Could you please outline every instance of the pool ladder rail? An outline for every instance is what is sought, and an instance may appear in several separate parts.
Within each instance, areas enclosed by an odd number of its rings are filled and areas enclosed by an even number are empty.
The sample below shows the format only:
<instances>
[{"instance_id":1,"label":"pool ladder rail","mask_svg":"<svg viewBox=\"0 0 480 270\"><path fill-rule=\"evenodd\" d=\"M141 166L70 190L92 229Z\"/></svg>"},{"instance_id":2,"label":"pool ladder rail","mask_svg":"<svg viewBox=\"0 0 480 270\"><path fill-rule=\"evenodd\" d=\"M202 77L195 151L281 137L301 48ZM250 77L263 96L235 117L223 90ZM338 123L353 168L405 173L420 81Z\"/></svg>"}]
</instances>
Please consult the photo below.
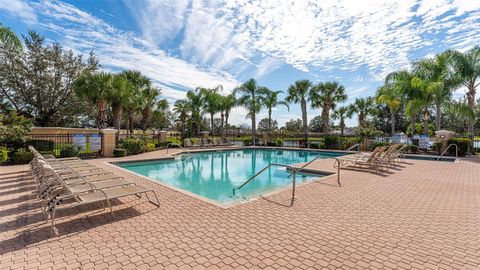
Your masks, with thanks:
<instances>
[{"instance_id":1,"label":"pool ladder rail","mask_svg":"<svg viewBox=\"0 0 480 270\"><path fill-rule=\"evenodd\" d=\"M318 156L300 167L296 167L289 165L277 163L271 163L269 164L254 175L248 179L242 184L239 186L232 189L233 196L237 195L236 194L236 191L241 189L242 188L254 179L260 175L268 169L273 166L285 167L287 169L292 171L292 172L289 176L293 176L292 181L292 193L291 197L290 206L293 206L295 198L296 184L296 174L300 172L304 168L316 160L320 158L320 156ZM335 157L332 157L335 159L335 163L338 163L337 180L338 186L340 187L341 186L340 179L340 165L341 163L339 159Z\"/></svg>"},{"instance_id":2,"label":"pool ladder rail","mask_svg":"<svg viewBox=\"0 0 480 270\"><path fill-rule=\"evenodd\" d=\"M440 160L447 152L450 148L450 147L455 146L455 155L457 159L458 157L458 145L456 144L450 144L442 153L437 159L438 160Z\"/></svg>"},{"instance_id":3,"label":"pool ladder rail","mask_svg":"<svg viewBox=\"0 0 480 270\"><path fill-rule=\"evenodd\" d=\"M187 149L183 147L179 144L175 143L168 143L167 146L167 155L168 153L169 147L172 145L177 146L181 149L188 153L189 155L190 156L182 161L186 161L192 158L193 156L193 154Z\"/></svg>"}]
</instances>

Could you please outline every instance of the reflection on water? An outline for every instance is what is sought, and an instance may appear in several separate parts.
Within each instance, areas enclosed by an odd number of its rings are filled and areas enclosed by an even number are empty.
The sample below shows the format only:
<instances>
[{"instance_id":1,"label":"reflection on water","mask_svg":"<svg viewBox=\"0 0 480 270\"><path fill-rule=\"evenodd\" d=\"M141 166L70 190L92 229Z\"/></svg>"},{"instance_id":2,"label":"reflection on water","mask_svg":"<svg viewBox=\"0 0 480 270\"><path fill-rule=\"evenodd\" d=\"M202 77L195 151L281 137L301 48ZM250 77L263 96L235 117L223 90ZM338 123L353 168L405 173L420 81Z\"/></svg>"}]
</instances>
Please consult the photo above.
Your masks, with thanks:
<instances>
[{"instance_id":1,"label":"reflection on water","mask_svg":"<svg viewBox=\"0 0 480 270\"><path fill-rule=\"evenodd\" d=\"M118 164L122 167L155 180L177 187L221 203L228 203L241 199L232 197L232 189L238 186L270 163L293 164L309 161L318 156L322 156L326 158L340 154L315 152L282 150L248 149L242 150L197 153L190 158L179 158L175 160L164 160ZM286 172L285 168L275 167L270 168L240 190L240 197L250 197L272 191L290 184L290 173ZM297 175L298 183L316 178L311 176Z\"/></svg>"}]
</instances>

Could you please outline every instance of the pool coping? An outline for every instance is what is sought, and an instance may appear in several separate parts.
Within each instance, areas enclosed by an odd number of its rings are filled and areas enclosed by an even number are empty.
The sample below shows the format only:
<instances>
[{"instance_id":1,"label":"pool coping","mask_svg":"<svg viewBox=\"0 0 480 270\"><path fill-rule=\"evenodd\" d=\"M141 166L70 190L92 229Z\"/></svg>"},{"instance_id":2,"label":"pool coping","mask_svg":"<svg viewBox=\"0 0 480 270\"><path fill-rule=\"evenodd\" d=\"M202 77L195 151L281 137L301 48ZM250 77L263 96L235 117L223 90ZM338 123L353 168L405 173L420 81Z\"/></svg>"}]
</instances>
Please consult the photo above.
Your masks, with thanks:
<instances>
[{"instance_id":1,"label":"pool coping","mask_svg":"<svg viewBox=\"0 0 480 270\"><path fill-rule=\"evenodd\" d=\"M223 209L228 209L233 207L251 203L262 198L272 196L272 195L292 189L291 185L286 186L272 191L257 195L247 200L242 200L231 203L220 203L189 191L159 181L121 167L116 164L121 163L132 163L145 161L168 160L174 160L176 156L188 153L186 150L178 153L172 154L172 157L156 158L134 160L122 161L103 161L103 163L114 167L123 171L123 172L130 173L145 180L152 182L194 198ZM309 174L327 174L302 183L296 183L295 187L297 188L309 184L328 179L337 175L337 173L319 170L305 169L303 170ZM234 148L212 149L198 149L204 151L195 151L192 153L213 152L218 152L228 150L257 149L273 149L299 151L296 149L287 149L280 147L236 147ZM312 152L338 152L345 153L345 151L326 151L328 150L318 151L320 149L304 149L304 151L315 150ZM292 164L289 166L294 167L305 163L304 162ZM332 159L331 157L322 160Z\"/></svg>"}]
</instances>

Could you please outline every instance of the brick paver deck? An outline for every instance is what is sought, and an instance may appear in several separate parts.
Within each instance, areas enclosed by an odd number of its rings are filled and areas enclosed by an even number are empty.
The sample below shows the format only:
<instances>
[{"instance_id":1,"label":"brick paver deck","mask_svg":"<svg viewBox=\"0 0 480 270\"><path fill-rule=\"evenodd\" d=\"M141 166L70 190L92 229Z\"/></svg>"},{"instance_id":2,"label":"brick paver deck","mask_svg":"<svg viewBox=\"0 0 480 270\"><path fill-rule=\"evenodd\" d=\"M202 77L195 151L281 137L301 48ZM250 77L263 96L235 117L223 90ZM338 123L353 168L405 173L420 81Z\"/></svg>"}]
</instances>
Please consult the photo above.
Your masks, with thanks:
<instances>
[{"instance_id":1,"label":"brick paver deck","mask_svg":"<svg viewBox=\"0 0 480 270\"><path fill-rule=\"evenodd\" d=\"M33 195L34 183L26 166L0 167L0 269L48 269L52 268L113 269L244 269L312 269L316 268L341 269L480 269L480 161L470 158L454 163L410 160L389 174L377 175L372 173L346 170L342 172L342 187L337 187L335 178L299 186L295 206L288 207L290 191L281 192L253 202L224 209L125 172L105 163L106 159L89 161L127 177L137 183L154 188L159 196L161 207L157 208L143 199L127 198L117 202L114 207L117 219L113 220L109 212L95 207L61 211L57 226L60 236L54 237L40 215L39 204ZM312 168L332 170L333 160L322 160L312 164ZM124 159L161 157L168 156L164 150Z\"/></svg>"}]
</instances>

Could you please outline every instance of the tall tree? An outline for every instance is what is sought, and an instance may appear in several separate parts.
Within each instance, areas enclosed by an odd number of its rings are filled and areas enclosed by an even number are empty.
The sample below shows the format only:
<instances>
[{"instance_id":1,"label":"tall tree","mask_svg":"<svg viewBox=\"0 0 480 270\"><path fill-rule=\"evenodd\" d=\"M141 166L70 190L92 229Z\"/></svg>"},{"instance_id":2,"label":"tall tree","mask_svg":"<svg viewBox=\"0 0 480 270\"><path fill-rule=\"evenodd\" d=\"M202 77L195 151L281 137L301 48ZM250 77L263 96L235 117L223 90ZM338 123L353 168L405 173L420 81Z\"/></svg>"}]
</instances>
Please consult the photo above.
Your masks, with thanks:
<instances>
[{"instance_id":1,"label":"tall tree","mask_svg":"<svg viewBox=\"0 0 480 270\"><path fill-rule=\"evenodd\" d=\"M173 111L177 114L178 118L178 119L181 123L181 134L182 144L185 137L185 125L186 121L189 116L189 112L191 111L190 103L186 100L177 100L174 105Z\"/></svg>"},{"instance_id":2,"label":"tall tree","mask_svg":"<svg viewBox=\"0 0 480 270\"><path fill-rule=\"evenodd\" d=\"M143 75L138 71L132 70L128 70L120 73L123 77L127 79L131 85L131 90L126 102L125 107L127 114L127 128L129 136L133 136L133 131L135 127L135 120L136 116L140 111L144 109L144 97L142 93L147 89L151 87L151 80L147 77Z\"/></svg>"},{"instance_id":3,"label":"tall tree","mask_svg":"<svg viewBox=\"0 0 480 270\"><path fill-rule=\"evenodd\" d=\"M22 43L20 39L18 37L15 32L8 27L0 23L0 46L8 50L14 51L17 52L22 52L23 50Z\"/></svg>"},{"instance_id":4,"label":"tall tree","mask_svg":"<svg viewBox=\"0 0 480 270\"><path fill-rule=\"evenodd\" d=\"M368 115L369 115L373 112L374 108L374 98L372 97L368 97L366 98L357 98L353 104L352 103L351 108L353 112L358 114L358 119L359 127L366 127L366 123Z\"/></svg>"},{"instance_id":5,"label":"tall tree","mask_svg":"<svg viewBox=\"0 0 480 270\"><path fill-rule=\"evenodd\" d=\"M255 146L256 134L256 114L258 114L262 106L262 95L259 91L259 87L254 79L251 79L246 82L240 86L235 89L235 92L241 96L238 99L238 104L246 108L248 111L247 117L251 118L252 124L252 139Z\"/></svg>"},{"instance_id":6,"label":"tall tree","mask_svg":"<svg viewBox=\"0 0 480 270\"><path fill-rule=\"evenodd\" d=\"M284 92L280 91L273 91L269 89L266 87L260 87L258 91L262 93L262 101L263 105L267 108L268 114L268 127L267 131L269 135L272 129L272 109L280 105L281 105L285 106L289 111L289 106L287 102L280 100L279 101L278 95Z\"/></svg>"},{"instance_id":7,"label":"tall tree","mask_svg":"<svg viewBox=\"0 0 480 270\"><path fill-rule=\"evenodd\" d=\"M4 101L4 106L15 110L22 115L27 115L33 118L36 126L66 126L73 122L78 115L89 113L83 110L83 104L74 93L73 82L81 73L95 71L99 66L93 52L85 63L80 55L76 55L71 51L66 51L57 43L46 45L44 38L34 32L29 32L29 36L25 38L26 51L22 54L12 52L0 45L0 100Z\"/></svg>"},{"instance_id":8,"label":"tall tree","mask_svg":"<svg viewBox=\"0 0 480 270\"><path fill-rule=\"evenodd\" d=\"M378 95L377 102L387 105L389 109L390 114L391 128L391 135L395 134L395 128L396 118L395 120L396 113L400 108L402 104L401 97L401 95L397 89L397 88L387 86L383 86L378 89L377 94Z\"/></svg>"},{"instance_id":9,"label":"tall tree","mask_svg":"<svg viewBox=\"0 0 480 270\"><path fill-rule=\"evenodd\" d=\"M198 137L200 134L200 132L203 115L203 109L202 111L203 103L202 96L200 92L200 89L196 88L198 89L188 91L186 96L191 110L191 123L195 126L196 134Z\"/></svg>"},{"instance_id":10,"label":"tall tree","mask_svg":"<svg viewBox=\"0 0 480 270\"><path fill-rule=\"evenodd\" d=\"M113 80L113 90L109 99L111 103L113 118L114 125L117 130L117 134L119 134L121 128L123 115L123 108L127 105L129 96L131 95L132 90L132 86L130 82L126 78L120 74L115 74Z\"/></svg>"},{"instance_id":11,"label":"tall tree","mask_svg":"<svg viewBox=\"0 0 480 270\"><path fill-rule=\"evenodd\" d=\"M200 92L203 105L204 111L210 114L210 120L211 134L213 137L214 133L214 115L221 110L221 97L219 93L219 92L223 90L223 85L219 85L215 88L199 88L199 92Z\"/></svg>"},{"instance_id":12,"label":"tall tree","mask_svg":"<svg viewBox=\"0 0 480 270\"><path fill-rule=\"evenodd\" d=\"M304 138L306 142L308 139L308 133L307 106L307 102L310 96L310 92L312 88L313 84L310 80L297 80L294 84L290 85L288 89L288 94L286 98L286 102L293 103L300 103L301 107Z\"/></svg>"},{"instance_id":13,"label":"tall tree","mask_svg":"<svg viewBox=\"0 0 480 270\"><path fill-rule=\"evenodd\" d=\"M413 100L417 99L422 95L417 89L412 87L412 79L414 75L410 71L406 70L402 70L388 74L385 80L385 86L396 88L400 92L403 99L407 101L407 108L405 110L405 115L409 118L410 122L410 126L411 134L409 134L413 136L415 132L416 128L416 114L417 116L419 106L414 106ZM408 107L408 103L412 104Z\"/></svg>"},{"instance_id":14,"label":"tall tree","mask_svg":"<svg viewBox=\"0 0 480 270\"><path fill-rule=\"evenodd\" d=\"M107 115L107 109L109 105L110 101L109 99L112 95L113 89L113 75L109 73L103 72L96 73L86 72L76 79L74 83L74 87L77 94L81 97L87 100L96 107L97 114L96 119L96 124L97 128L102 129L106 127Z\"/></svg>"},{"instance_id":15,"label":"tall tree","mask_svg":"<svg viewBox=\"0 0 480 270\"><path fill-rule=\"evenodd\" d=\"M227 126L228 128L228 122L231 110L237 105L237 101L235 93L230 94L222 97L221 108L222 114L224 117L224 123L222 126L222 139L225 140L226 138L226 132L225 130Z\"/></svg>"},{"instance_id":16,"label":"tall tree","mask_svg":"<svg viewBox=\"0 0 480 270\"><path fill-rule=\"evenodd\" d=\"M313 108L322 108L322 114L321 112L323 128L322 129L323 132L328 133L329 131L330 111L335 109L337 104L346 101L347 97L344 86L334 81L330 82L320 83L313 87L310 93L310 99Z\"/></svg>"},{"instance_id":17,"label":"tall tree","mask_svg":"<svg viewBox=\"0 0 480 270\"><path fill-rule=\"evenodd\" d=\"M153 111L155 110L155 106L157 105L159 100L158 100L162 90L156 87L147 87L142 91L142 95L143 107L142 112L141 127L144 133L146 132L150 125L151 116Z\"/></svg>"},{"instance_id":18,"label":"tall tree","mask_svg":"<svg viewBox=\"0 0 480 270\"><path fill-rule=\"evenodd\" d=\"M450 75L457 78L459 83L457 84L467 88L467 99L468 105L472 111L475 109L476 93L477 87L479 86L480 82L477 81L480 75L480 46L478 45L463 53L453 51L449 61L449 65L452 69L452 73ZM468 120L468 129L469 135L472 141L474 136L474 119L470 118Z\"/></svg>"},{"instance_id":19,"label":"tall tree","mask_svg":"<svg viewBox=\"0 0 480 270\"><path fill-rule=\"evenodd\" d=\"M353 112L350 106L342 106L333 111L332 118L334 119L338 119L341 132L341 136L345 135L344 134L345 126L345 120L351 117L352 117Z\"/></svg>"}]
</instances>

